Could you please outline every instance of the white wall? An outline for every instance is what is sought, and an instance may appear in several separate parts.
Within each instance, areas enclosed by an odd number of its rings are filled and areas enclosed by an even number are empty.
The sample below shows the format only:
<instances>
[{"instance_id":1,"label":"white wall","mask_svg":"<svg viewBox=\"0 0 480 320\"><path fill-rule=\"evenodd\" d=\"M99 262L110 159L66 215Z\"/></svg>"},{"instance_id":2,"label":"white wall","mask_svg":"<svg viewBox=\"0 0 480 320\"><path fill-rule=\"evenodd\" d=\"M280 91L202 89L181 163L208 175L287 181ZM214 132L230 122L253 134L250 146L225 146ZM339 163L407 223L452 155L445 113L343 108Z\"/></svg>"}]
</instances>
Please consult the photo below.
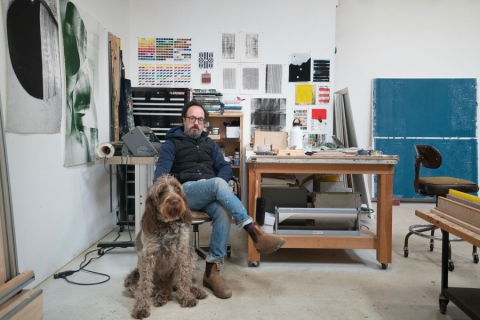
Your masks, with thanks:
<instances>
[{"instance_id":1,"label":"white wall","mask_svg":"<svg viewBox=\"0 0 480 320\"><path fill-rule=\"evenodd\" d=\"M68 168L63 167L63 129L61 134L21 134L7 133L6 137L18 257L19 272L32 268L36 275L36 281L29 286L35 286L109 232L115 227L115 214L110 211L110 196L109 177L102 165L87 164ZM99 21L102 26L112 33L122 38L124 47L129 47L129 1L107 0L102 1L88 0L79 0L74 3ZM99 62L100 91L97 107L100 142L109 141L109 100L107 54L107 38L103 37ZM8 57L6 50L6 34L3 9L0 9L0 86L4 118L6 120L6 65ZM128 51L125 56L128 65Z\"/></svg>"},{"instance_id":2,"label":"white wall","mask_svg":"<svg viewBox=\"0 0 480 320\"><path fill-rule=\"evenodd\" d=\"M219 32L263 32L264 48L262 63L284 64L284 93L283 97L287 97L287 132L290 128L293 118L293 110L295 98L295 84L286 82L288 73L289 53L296 52L312 52L312 58L329 58L333 67L335 61L334 48L336 4L338 0L300 0L296 1L250 0L235 1L199 0L139 0L132 2L131 15L132 24L130 41L131 45L132 86L137 85L137 58L136 47L138 38L159 37L192 37L192 88L217 88L219 52L218 43ZM199 70L196 62L200 51L214 51L215 66L213 71L209 71L212 75L212 83L208 85L201 84L200 77L204 70ZM244 116L244 128L243 139L247 146L250 140L250 95L240 95L246 100L242 103ZM332 66L331 83L335 79Z\"/></svg>"},{"instance_id":3,"label":"white wall","mask_svg":"<svg viewBox=\"0 0 480 320\"><path fill-rule=\"evenodd\" d=\"M480 2L468 0L362 0L340 0L337 9L336 42L335 91L348 87L351 100L359 146L363 147L372 146L372 78L480 78ZM401 161L409 161L413 164L413 159L401 159Z\"/></svg>"},{"instance_id":4,"label":"white wall","mask_svg":"<svg viewBox=\"0 0 480 320\"><path fill-rule=\"evenodd\" d=\"M334 84L335 46L335 21L337 0L307 0L287 1L265 0L222 1L214 0L161 0L138 0L132 1L131 14L132 27L130 35L131 51L130 57L132 77L132 86L137 86L137 56L136 47L138 38L161 37L179 37L192 38L192 88L218 88L218 65L220 53L218 46L219 32L263 32L264 48L262 64L284 64L284 72L283 95L262 95L264 97L287 98L286 132L290 131L293 118L293 109L295 105L295 83L288 83L288 74L289 54L295 52L311 52L313 59L331 59L331 84ZM214 69L209 71L212 75L212 83L207 85L201 83L201 75L204 71L197 68L198 51L214 51ZM240 96L246 100L242 102L244 119L242 136L245 148L250 144L250 99L259 95L224 95L224 99L231 99ZM333 114L333 97L329 106L323 106L329 115ZM333 120L326 124L328 132L333 132ZM243 170L242 181L246 181L247 170ZM243 188L242 199L246 199L247 188Z\"/></svg>"}]
</instances>

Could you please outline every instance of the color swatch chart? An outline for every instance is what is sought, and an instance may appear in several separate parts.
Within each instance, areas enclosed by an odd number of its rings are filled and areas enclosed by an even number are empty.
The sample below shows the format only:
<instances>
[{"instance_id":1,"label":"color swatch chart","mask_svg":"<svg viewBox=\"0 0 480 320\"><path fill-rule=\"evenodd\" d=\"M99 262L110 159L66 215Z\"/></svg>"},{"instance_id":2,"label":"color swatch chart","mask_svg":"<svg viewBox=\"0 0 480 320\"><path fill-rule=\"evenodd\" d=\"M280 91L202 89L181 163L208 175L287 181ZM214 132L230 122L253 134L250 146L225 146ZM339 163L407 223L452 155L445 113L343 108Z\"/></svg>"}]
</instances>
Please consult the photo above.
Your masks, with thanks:
<instances>
[{"instance_id":1,"label":"color swatch chart","mask_svg":"<svg viewBox=\"0 0 480 320\"><path fill-rule=\"evenodd\" d=\"M138 86L189 86L191 81L191 64L189 63L180 64L164 63L138 63Z\"/></svg>"},{"instance_id":2,"label":"color swatch chart","mask_svg":"<svg viewBox=\"0 0 480 320\"><path fill-rule=\"evenodd\" d=\"M192 38L138 38L138 86L189 86L191 81Z\"/></svg>"},{"instance_id":3,"label":"color swatch chart","mask_svg":"<svg viewBox=\"0 0 480 320\"><path fill-rule=\"evenodd\" d=\"M138 38L138 60L142 61L147 60L151 61L174 62L191 62L192 48L192 38Z\"/></svg>"}]
</instances>

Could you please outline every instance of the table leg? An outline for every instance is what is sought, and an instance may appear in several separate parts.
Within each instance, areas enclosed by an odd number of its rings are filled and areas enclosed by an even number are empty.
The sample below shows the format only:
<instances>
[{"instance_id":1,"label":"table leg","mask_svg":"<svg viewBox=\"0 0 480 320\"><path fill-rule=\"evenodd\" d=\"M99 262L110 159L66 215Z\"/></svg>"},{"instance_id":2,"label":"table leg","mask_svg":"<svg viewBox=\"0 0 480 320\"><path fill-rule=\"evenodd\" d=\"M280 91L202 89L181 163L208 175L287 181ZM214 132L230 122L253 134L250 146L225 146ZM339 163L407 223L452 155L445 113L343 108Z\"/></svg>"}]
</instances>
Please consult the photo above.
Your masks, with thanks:
<instances>
[{"instance_id":1,"label":"table leg","mask_svg":"<svg viewBox=\"0 0 480 320\"><path fill-rule=\"evenodd\" d=\"M392 213L393 179L393 174L380 174L378 177L378 183L377 188L378 192L377 203L377 233L376 258L386 270L386 266L392 261Z\"/></svg>"},{"instance_id":2,"label":"table leg","mask_svg":"<svg viewBox=\"0 0 480 320\"><path fill-rule=\"evenodd\" d=\"M260 193L260 182L261 174L255 173L255 164L251 162L248 166L248 213L251 218L256 222L256 200ZM252 262L254 263L260 261L260 255L255 249L253 241L248 236L248 260L249 266Z\"/></svg>"},{"instance_id":3,"label":"table leg","mask_svg":"<svg viewBox=\"0 0 480 320\"><path fill-rule=\"evenodd\" d=\"M444 290L448 288L448 275L449 245L449 232L445 231L446 230L441 229L442 235L442 254L441 277L441 292L439 296L439 305L441 313L444 314L446 313L447 305L449 301L444 295Z\"/></svg>"}]
</instances>

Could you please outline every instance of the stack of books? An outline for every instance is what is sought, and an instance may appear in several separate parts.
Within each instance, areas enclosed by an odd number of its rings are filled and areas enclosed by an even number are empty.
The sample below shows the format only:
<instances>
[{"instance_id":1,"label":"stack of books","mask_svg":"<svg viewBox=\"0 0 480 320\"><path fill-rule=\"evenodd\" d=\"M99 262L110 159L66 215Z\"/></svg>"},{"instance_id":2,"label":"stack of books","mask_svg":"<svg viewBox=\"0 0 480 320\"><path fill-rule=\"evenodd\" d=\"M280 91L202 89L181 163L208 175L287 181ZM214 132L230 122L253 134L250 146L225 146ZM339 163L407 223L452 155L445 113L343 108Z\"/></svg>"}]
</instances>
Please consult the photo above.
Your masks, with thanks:
<instances>
[{"instance_id":1,"label":"stack of books","mask_svg":"<svg viewBox=\"0 0 480 320\"><path fill-rule=\"evenodd\" d=\"M209 112L209 114L224 114L224 105L221 100L223 95L215 89L193 89L193 99L199 101L204 106L205 110Z\"/></svg>"},{"instance_id":2,"label":"stack of books","mask_svg":"<svg viewBox=\"0 0 480 320\"><path fill-rule=\"evenodd\" d=\"M230 101L226 101L225 104L224 109L224 113L228 114L237 115L242 114L242 110L241 101L239 100L232 100Z\"/></svg>"}]
</instances>

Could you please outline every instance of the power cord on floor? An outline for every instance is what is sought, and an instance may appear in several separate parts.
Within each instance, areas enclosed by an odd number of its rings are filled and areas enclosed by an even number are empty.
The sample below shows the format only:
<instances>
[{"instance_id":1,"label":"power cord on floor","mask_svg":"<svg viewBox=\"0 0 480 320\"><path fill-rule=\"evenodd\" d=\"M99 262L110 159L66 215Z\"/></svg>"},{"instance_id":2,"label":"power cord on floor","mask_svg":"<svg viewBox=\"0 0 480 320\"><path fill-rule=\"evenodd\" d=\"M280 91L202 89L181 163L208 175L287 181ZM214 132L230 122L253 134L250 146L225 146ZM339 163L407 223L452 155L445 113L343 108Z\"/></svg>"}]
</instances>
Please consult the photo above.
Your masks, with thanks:
<instances>
[{"instance_id":1,"label":"power cord on floor","mask_svg":"<svg viewBox=\"0 0 480 320\"><path fill-rule=\"evenodd\" d=\"M110 280L110 276L106 274L93 271L84 268L92 261L97 259L101 257L106 253L114 249L114 246L105 250L101 249L97 249L90 251L85 254L84 259L77 270L70 270L59 272L54 275L54 279L65 279L67 282L78 285L95 285L104 283ZM66 278L70 276L79 271L82 271L107 277L107 279L103 281L91 283L81 283L72 281ZM128 178L127 180L128 172L128 164L129 155L127 155L125 163L125 199L126 203L125 208L125 213L127 217L127 226L129 237L131 243L133 241L129 223L128 210L128 184L127 186ZM97 257L91 258L86 264L87 255L96 251L99 255ZM111 172L106 169L106 157L104 157L104 170L110 174L114 173L116 172ZM112 242L116 242L121 235L122 227L118 230L118 236ZM117 222L121 221L120 220L117 211ZM121 158L121 162L123 165L123 154Z\"/></svg>"},{"instance_id":2,"label":"power cord on floor","mask_svg":"<svg viewBox=\"0 0 480 320\"><path fill-rule=\"evenodd\" d=\"M97 249L90 251L85 254L84 259L81 263L79 268L76 270L70 270L59 272L54 275L54 279L65 279L67 282L78 285L95 285L104 283L110 280L110 276L106 274L93 271L84 268L92 261L98 259L102 256L109 251L114 249L113 247L105 250L101 251ZM103 281L91 283L82 283L71 281L66 277L70 276L79 271L82 271L107 277L107 279ZM90 258L87 263L85 263L87 259L87 255L93 252L96 252L100 254L96 257ZM115 241L121 236L120 231L118 231L118 236L112 241Z\"/></svg>"}]
</instances>

